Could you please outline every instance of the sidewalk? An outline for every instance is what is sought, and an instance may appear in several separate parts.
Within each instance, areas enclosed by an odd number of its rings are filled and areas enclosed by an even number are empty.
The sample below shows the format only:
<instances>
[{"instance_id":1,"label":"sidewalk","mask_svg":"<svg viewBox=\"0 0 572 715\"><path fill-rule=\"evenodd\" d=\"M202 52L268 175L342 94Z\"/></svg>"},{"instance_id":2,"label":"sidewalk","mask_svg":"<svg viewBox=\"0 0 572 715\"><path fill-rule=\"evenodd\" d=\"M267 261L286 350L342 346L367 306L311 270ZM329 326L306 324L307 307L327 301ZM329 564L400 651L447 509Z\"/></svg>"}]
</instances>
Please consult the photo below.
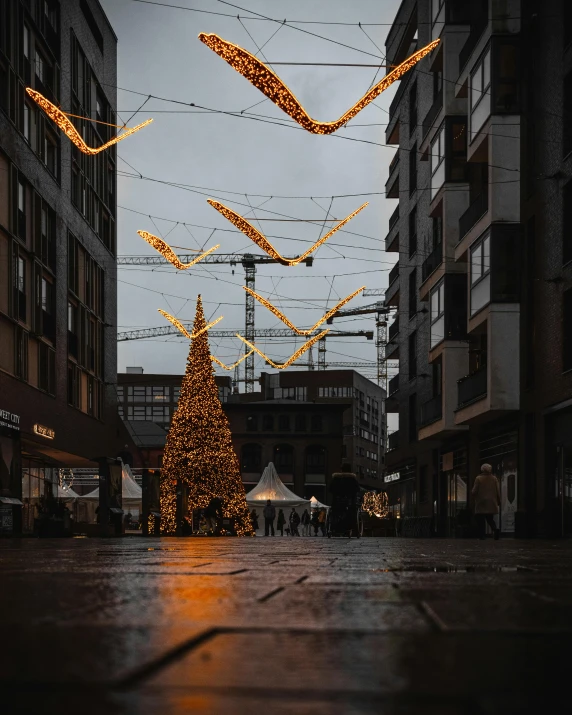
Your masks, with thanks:
<instances>
[{"instance_id":1,"label":"sidewalk","mask_svg":"<svg viewBox=\"0 0 572 715\"><path fill-rule=\"evenodd\" d=\"M276 538L272 539L146 539L134 537L121 540L0 540L0 605L1 621L0 678L2 713L176 715L189 712L317 715L339 713L515 715L566 711L570 704L568 683L572 634L572 542L373 539Z\"/></svg>"}]
</instances>

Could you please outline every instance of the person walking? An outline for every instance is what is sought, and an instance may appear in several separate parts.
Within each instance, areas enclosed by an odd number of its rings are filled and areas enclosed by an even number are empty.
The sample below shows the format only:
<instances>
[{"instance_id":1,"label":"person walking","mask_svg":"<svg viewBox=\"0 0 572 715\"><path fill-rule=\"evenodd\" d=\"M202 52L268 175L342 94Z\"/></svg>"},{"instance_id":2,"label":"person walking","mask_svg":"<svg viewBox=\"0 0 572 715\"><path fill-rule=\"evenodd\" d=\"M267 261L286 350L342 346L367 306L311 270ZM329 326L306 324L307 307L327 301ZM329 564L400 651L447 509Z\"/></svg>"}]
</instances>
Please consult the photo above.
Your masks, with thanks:
<instances>
[{"instance_id":1,"label":"person walking","mask_svg":"<svg viewBox=\"0 0 572 715\"><path fill-rule=\"evenodd\" d=\"M318 522L320 530L321 530L322 536L326 536L326 526L327 512L325 508L321 508L318 515Z\"/></svg>"},{"instance_id":2,"label":"person walking","mask_svg":"<svg viewBox=\"0 0 572 715\"><path fill-rule=\"evenodd\" d=\"M497 478L492 472L492 466L484 463L481 467L481 473L476 478L471 493L475 501L475 515L477 520L478 526L479 539L484 540L486 537L486 524L488 524L493 531L495 540L500 539L500 530L498 529L494 520L494 515L499 513L500 503L501 499L499 482Z\"/></svg>"},{"instance_id":3,"label":"person walking","mask_svg":"<svg viewBox=\"0 0 572 715\"><path fill-rule=\"evenodd\" d=\"M271 500L267 500L266 506L264 507L263 514L265 522L265 537L270 535L275 536L274 526L274 522L276 515L276 509L272 504Z\"/></svg>"},{"instance_id":4,"label":"person walking","mask_svg":"<svg viewBox=\"0 0 572 715\"><path fill-rule=\"evenodd\" d=\"M300 536L298 529L300 522L300 517L293 506L291 512L289 516L289 521L291 536Z\"/></svg>"},{"instance_id":5,"label":"person walking","mask_svg":"<svg viewBox=\"0 0 572 715\"><path fill-rule=\"evenodd\" d=\"M252 508L250 515L252 526L254 531L257 531L259 528L258 515L256 509Z\"/></svg>"},{"instance_id":6,"label":"person walking","mask_svg":"<svg viewBox=\"0 0 572 715\"><path fill-rule=\"evenodd\" d=\"M311 520L310 515L307 509L305 509L301 517L302 531L303 536L310 536L310 522Z\"/></svg>"},{"instance_id":7,"label":"person walking","mask_svg":"<svg viewBox=\"0 0 572 715\"><path fill-rule=\"evenodd\" d=\"M281 536L284 536L284 527L286 523L285 515L284 514L283 509L279 509L277 521L277 529L281 534Z\"/></svg>"},{"instance_id":8,"label":"person walking","mask_svg":"<svg viewBox=\"0 0 572 715\"><path fill-rule=\"evenodd\" d=\"M218 535L218 520L223 518L223 509L222 500L218 497L213 497L210 501L204 512L204 514L209 531L214 535Z\"/></svg>"},{"instance_id":9,"label":"person walking","mask_svg":"<svg viewBox=\"0 0 572 715\"><path fill-rule=\"evenodd\" d=\"M318 536L319 522L319 514L318 509L314 509L311 518L311 526L313 527L314 531L314 536Z\"/></svg>"}]
</instances>

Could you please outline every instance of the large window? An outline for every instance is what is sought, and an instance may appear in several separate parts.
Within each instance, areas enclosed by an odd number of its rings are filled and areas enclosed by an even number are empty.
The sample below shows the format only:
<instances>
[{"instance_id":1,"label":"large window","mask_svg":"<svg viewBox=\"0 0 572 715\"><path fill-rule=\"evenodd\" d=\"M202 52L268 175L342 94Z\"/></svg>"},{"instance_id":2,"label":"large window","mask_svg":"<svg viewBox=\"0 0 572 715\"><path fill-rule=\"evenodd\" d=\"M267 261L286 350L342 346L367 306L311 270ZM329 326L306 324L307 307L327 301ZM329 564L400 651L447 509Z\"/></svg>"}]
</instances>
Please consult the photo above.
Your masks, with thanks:
<instances>
[{"instance_id":1,"label":"large window","mask_svg":"<svg viewBox=\"0 0 572 715\"><path fill-rule=\"evenodd\" d=\"M431 338L430 343L431 349L444 339L445 320L444 311L444 298L445 288L444 279L431 291L430 302Z\"/></svg>"},{"instance_id":2,"label":"large window","mask_svg":"<svg viewBox=\"0 0 572 715\"><path fill-rule=\"evenodd\" d=\"M288 444L280 444L275 446L274 451L274 464L279 474L292 474L294 462L294 450L292 446Z\"/></svg>"},{"instance_id":3,"label":"large window","mask_svg":"<svg viewBox=\"0 0 572 715\"><path fill-rule=\"evenodd\" d=\"M307 397L307 387L280 387L274 388L273 395L273 399L290 399L300 401L306 401Z\"/></svg>"},{"instance_id":4,"label":"large window","mask_svg":"<svg viewBox=\"0 0 572 715\"><path fill-rule=\"evenodd\" d=\"M305 470L306 474L323 474L325 471L326 455L326 451L323 446L313 445L306 448L305 455Z\"/></svg>"},{"instance_id":5,"label":"large window","mask_svg":"<svg viewBox=\"0 0 572 715\"><path fill-rule=\"evenodd\" d=\"M471 315L473 315L483 308L486 304L490 302L490 235L488 232L484 237L480 238L470 249L470 292L471 296L470 305Z\"/></svg>"},{"instance_id":6,"label":"large window","mask_svg":"<svg viewBox=\"0 0 572 715\"><path fill-rule=\"evenodd\" d=\"M262 454L262 447L258 444L251 443L243 445L241 452L241 472L259 472L261 468Z\"/></svg>"},{"instance_id":7,"label":"large window","mask_svg":"<svg viewBox=\"0 0 572 715\"><path fill-rule=\"evenodd\" d=\"M318 387L318 397L335 398L353 398L357 396L355 388L351 387Z\"/></svg>"}]
</instances>

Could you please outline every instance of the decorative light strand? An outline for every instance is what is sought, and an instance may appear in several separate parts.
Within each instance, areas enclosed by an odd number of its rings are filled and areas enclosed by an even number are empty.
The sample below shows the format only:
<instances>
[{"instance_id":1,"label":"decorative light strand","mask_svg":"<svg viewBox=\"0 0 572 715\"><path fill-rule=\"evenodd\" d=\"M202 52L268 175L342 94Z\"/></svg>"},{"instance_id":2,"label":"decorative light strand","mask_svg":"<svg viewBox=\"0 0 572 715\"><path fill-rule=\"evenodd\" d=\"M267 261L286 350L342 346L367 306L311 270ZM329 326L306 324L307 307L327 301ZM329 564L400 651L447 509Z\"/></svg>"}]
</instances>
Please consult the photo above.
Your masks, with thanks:
<instances>
[{"instance_id":1,"label":"decorative light strand","mask_svg":"<svg viewBox=\"0 0 572 715\"><path fill-rule=\"evenodd\" d=\"M252 523L246 503L239 462L234 450L228 420L220 401L210 356L207 328L200 295L192 333L198 336L191 343L177 408L173 415L165 446L160 481L161 520L160 525L162 535L174 535L181 529L190 528L192 513L207 507L213 498L221 498L224 517L233 519L235 530L238 536L253 535ZM178 492L182 504L188 503L188 512L180 515L180 522L177 513Z\"/></svg>"},{"instance_id":2,"label":"decorative light strand","mask_svg":"<svg viewBox=\"0 0 572 715\"><path fill-rule=\"evenodd\" d=\"M385 492L376 493L373 491L369 491L364 494L362 502L362 509L367 512L369 516L375 516L379 518L384 518L389 513L388 496Z\"/></svg>"},{"instance_id":3,"label":"decorative light strand","mask_svg":"<svg viewBox=\"0 0 572 715\"><path fill-rule=\"evenodd\" d=\"M221 316L214 321L208 324L197 333L190 334L185 328L182 323L173 316L166 312L160 309L157 310L169 321L186 337L190 340L197 338L201 333L206 331L218 323L224 318Z\"/></svg>"},{"instance_id":4,"label":"decorative light strand","mask_svg":"<svg viewBox=\"0 0 572 715\"><path fill-rule=\"evenodd\" d=\"M300 357L315 343L326 335L330 329L326 329L315 336L308 341L291 356L285 363L281 364L275 363L262 352L253 344L237 333L237 337L241 340L258 354L270 365L276 369L284 369L288 367Z\"/></svg>"},{"instance_id":5,"label":"decorative light strand","mask_svg":"<svg viewBox=\"0 0 572 715\"><path fill-rule=\"evenodd\" d=\"M47 115L62 131L79 150L88 155L95 155L114 145L138 131L152 122L154 119L149 119L142 123L134 127L127 129L121 134L116 136L99 147L93 148L87 145L67 115L59 109L42 95L42 94L31 88L27 87L26 91L29 95Z\"/></svg>"},{"instance_id":6,"label":"decorative light strand","mask_svg":"<svg viewBox=\"0 0 572 715\"><path fill-rule=\"evenodd\" d=\"M338 311L342 306L346 304L362 291L365 289L365 285L342 300L322 317L313 327L307 330L300 330L287 319L284 314L267 300L248 287L243 286L244 290L255 298L285 324L298 335L305 336L312 334L316 329Z\"/></svg>"},{"instance_id":7,"label":"decorative light strand","mask_svg":"<svg viewBox=\"0 0 572 715\"><path fill-rule=\"evenodd\" d=\"M241 74L267 97L306 130L314 134L332 134L348 122L392 84L399 79L417 63L438 46L441 40L437 39L413 54L389 73L373 87L355 104L337 120L333 122L319 122L311 118L291 91L277 75L263 62L243 48L227 41L215 34L200 33L198 37L206 45Z\"/></svg>"},{"instance_id":8,"label":"decorative light strand","mask_svg":"<svg viewBox=\"0 0 572 715\"><path fill-rule=\"evenodd\" d=\"M294 259L288 259L279 254L265 236L261 233L243 217L231 209L216 201L210 198L206 200L212 206L264 251L278 262L286 266L292 266L297 265L301 262L367 206L369 202L365 203L335 226L309 249L299 257Z\"/></svg>"},{"instance_id":9,"label":"decorative light strand","mask_svg":"<svg viewBox=\"0 0 572 715\"><path fill-rule=\"evenodd\" d=\"M212 355L210 356L212 361L219 365L223 369L228 371L232 370L236 367L248 357L256 351L252 350L247 353L234 363L232 365L228 366L220 361L219 359Z\"/></svg>"},{"instance_id":10,"label":"decorative light strand","mask_svg":"<svg viewBox=\"0 0 572 715\"><path fill-rule=\"evenodd\" d=\"M172 249L170 245L158 237L145 231L138 230L137 233L141 237L158 251L164 258L178 269L181 270L186 270L200 261L208 255L220 247L219 243L198 256L190 262L185 264L180 261L178 257Z\"/></svg>"}]
</instances>

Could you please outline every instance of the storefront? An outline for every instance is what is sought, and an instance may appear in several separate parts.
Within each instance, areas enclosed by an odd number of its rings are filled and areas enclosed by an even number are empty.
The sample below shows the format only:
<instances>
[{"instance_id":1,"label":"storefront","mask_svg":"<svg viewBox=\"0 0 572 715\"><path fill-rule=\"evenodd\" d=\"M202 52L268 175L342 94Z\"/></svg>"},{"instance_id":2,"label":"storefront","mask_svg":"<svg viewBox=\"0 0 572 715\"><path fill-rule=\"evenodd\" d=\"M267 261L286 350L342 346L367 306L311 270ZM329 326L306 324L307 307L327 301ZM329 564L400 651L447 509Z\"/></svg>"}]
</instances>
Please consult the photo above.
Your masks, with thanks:
<instances>
[{"instance_id":1,"label":"storefront","mask_svg":"<svg viewBox=\"0 0 572 715\"><path fill-rule=\"evenodd\" d=\"M21 490L21 466L20 415L4 410L0 405L0 535L7 536L19 534L21 530L22 509Z\"/></svg>"},{"instance_id":2,"label":"storefront","mask_svg":"<svg viewBox=\"0 0 572 715\"><path fill-rule=\"evenodd\" d=\"M480 464L486 463L490 464L500 483L501 499L501 505L498 523L501 532L512 535L515 531L515 523L517 508L518 486L518 433L516 427L508 427L504 426L494 432L489 432L481 436L479 447Z\"/></svg>"},{"instance_id":3,"label":"storefront","mask_svg":"<svg viewBox=\"0 0 572 715\"><path fill-rule=\"evenodd\" d=\"M398 519L416 516L416 506L415 465L414 461L401 466L398 471L386 474L384 478L384 490L387 494L388 498L388 507L389 511L388 515Z\"/></svg>"},{"instance_id":4,"label":"storefront","mask_svg":"<svg viewBox=\"0 0 572 715\"><path fill-rule=\"evenodd\" d=\"M543 531L547 536L572 536L572 405L570 400L566 403L547 410L546 417L545 447L546 455L546 486L545 505L543 517L544 526Z\"/></svg>"},{"instance_id":5,"label":"storefront","mask_svg":"<svg viewBox=\"0 0 572 715\"><path fill-rule=\"evenodd\" d=\"M469 534L471 521L468 499L467 451L465 446L458 446L440 455L440 494L435 506L439 534L445 536L465 536Z\"/></svg>"}]
</instances>

